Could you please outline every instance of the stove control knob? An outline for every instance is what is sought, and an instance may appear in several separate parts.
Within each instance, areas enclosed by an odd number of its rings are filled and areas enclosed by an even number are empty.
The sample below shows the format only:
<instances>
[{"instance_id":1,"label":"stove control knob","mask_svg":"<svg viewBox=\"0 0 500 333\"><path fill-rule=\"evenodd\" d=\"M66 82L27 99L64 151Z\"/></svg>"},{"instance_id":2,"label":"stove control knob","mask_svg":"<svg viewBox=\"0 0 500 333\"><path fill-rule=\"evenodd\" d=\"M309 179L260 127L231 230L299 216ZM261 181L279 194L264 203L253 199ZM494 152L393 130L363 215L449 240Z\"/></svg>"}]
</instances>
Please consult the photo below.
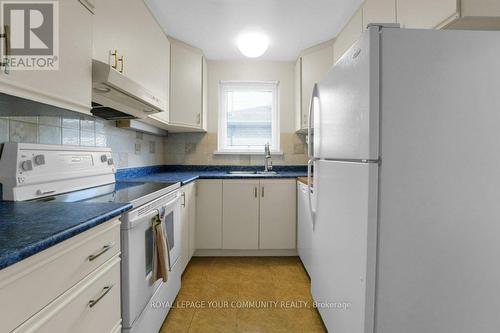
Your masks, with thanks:
<instances>
[{"instance_id":1,"label":"stove control knob","mask_svg":"<svg viewBox=\"0 0 500 333\"><path fill-rule=\"evenodd\" d=\"M111 158L107 160L108 165L113 165L113 159Z\"/></svg>"},{"instance_id":2,"label":"stove control knob","mask_svg":"<svg viewBox=\"0 0 500 333\"><path fill-rule=\"evenodd\" d=\"M106 155L101 155L100 158L102 163L106 162L108 160Z\"/></svg>"},{"instance_id":3,"label":"stove control knob","mask_svg":"<svg viewBox=\"0 0 500 333\"><path fill-rule=\"evenodd\" d=\"M21 169L24 171L29 171L33 169L32 161L30 160L26 160L21 163Z\"/></svg>"},{"instance_id":4,"label":"stove control knob","mask_svg":"<svg viewBox=\"0 0 500 333\"><path fill-rule=\"evenodd\" d=\"M36 155L34 158L35 165L44 165L45 163L45 159L44 155Z\"/></svg>"}]
</instances>

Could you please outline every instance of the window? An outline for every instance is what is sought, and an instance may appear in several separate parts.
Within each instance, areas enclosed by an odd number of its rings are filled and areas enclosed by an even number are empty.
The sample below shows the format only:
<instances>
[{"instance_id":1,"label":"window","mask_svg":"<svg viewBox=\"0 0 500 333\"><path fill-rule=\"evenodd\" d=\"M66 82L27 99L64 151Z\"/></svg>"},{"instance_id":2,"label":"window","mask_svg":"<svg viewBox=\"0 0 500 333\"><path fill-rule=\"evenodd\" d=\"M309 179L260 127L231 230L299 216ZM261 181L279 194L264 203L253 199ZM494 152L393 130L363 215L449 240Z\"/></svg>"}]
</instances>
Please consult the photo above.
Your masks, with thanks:
<instances>
[{"instance_id":1,"label":"window","mask_svg":"<svg viewBox=\"0 0 500 333\"><path fill-rule=\"evenodd\" d=\"M278 81L254 82L223 81L220 85L219 119L218 142L218 150L222 153L263 153L265 144L269 143L271 152L279 152L279 130L278 101Z\"/></svg>"}]
</instances>

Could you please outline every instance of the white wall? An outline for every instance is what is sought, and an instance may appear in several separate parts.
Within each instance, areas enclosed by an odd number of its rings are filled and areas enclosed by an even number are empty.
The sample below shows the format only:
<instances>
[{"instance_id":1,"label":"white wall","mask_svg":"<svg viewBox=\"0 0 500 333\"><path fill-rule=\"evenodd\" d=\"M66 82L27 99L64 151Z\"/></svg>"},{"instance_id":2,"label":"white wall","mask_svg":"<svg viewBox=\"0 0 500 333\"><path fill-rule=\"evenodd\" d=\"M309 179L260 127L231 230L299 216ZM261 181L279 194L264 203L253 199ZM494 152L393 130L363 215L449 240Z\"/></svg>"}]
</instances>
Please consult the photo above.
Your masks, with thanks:
<instances>
[{"instance_id":1,"label":"white wall","mask_svg":"<svg viewBox=\"0 0 500 333\"><path fill-rule=\"evenodd\" d=\"M307 158L305 140L303 136L298 136L295 132L294 62L284 62L253 60L246 60L242 61L208 61L208 134L190 134L186 133L169 135L165 142L165 163L171 164L218 165L263 165L263 156L237 155L217 155L213 153L217 150L217 138L219 103L219 84L221 80L258 81L279 81L280 141L282 156L273 156L273 163L277 165L302 165L307 163Z\"/></svg>"},{"instance_id":2,"label":"white wall","mask_svg":"<svg viewBox=\"0 0 500 333\"><path fill-rule=\"evenodd\" d=\"M294 114L294 62L283 62L250 60L243 61L208 61L208 132L216 133L218 127L219 81L224 80L261 81L279 81L280 119L280 133L289 133L294 132L295 117Z\"/></svg>"}]
</instances>

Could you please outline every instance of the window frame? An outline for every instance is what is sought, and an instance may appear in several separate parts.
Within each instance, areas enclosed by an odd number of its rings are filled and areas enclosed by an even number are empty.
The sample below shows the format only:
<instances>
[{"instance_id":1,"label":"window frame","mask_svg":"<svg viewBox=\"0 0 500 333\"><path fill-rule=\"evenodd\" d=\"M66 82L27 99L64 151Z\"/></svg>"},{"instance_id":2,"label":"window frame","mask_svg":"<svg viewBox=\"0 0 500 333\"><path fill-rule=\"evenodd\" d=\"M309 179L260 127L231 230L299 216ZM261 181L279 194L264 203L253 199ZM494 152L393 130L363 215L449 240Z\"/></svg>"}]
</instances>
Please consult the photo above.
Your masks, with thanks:
<instances>
[{"instance_id":1,"label":"window frame","mask_svg":"<svg viewBox=\"0 0 500 333\"><path fill-rule=\"evenodd\" d=\"M271 133L270 152L276 154L280 154L280 135L279 85L279 81L220 81L219 84L218 122L218 141L216 154L246 154L257 155L264 154L264 147L258 146L241 146L233 148L227 145L227 108L225 94L228 90L241 90L258 91L271 89L273 97L271 114Z\"/></svg>"}]
</instances>

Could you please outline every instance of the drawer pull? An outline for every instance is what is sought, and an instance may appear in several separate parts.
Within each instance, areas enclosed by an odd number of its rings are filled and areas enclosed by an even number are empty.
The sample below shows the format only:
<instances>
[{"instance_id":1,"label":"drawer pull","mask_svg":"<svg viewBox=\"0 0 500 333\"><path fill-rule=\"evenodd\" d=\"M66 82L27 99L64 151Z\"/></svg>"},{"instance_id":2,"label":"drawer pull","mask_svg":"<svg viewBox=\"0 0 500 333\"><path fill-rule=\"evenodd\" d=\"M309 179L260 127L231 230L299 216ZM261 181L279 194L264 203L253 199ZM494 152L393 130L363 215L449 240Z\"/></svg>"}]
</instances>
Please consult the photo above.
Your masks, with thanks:
<instances>
[{"instance_id":1,"label":"drawer pull","mask_svg":"<svg viewBox=\"0 0 500 333\"><path fill-rule=\"evenodd\" d=\"M114 246L114 243L111 243L104 246L103 247L98 253L88 256L88 260L91 261L95 260L96 259L103 254L109 250Z\"/></svg>"},{"instance_id":2,"label":"drawer pull","mask_svg":"<svg viewBox=\"0 0 500 333\"><path fill-rule=\"evenodd\" d=\"M108 286L104 287L100 296L94 300L90 300L88 304L89 307L91 308L97 304L106 294L110 292L114 285L110 285L112 286Z\"/></svg>"}]
</instances>

